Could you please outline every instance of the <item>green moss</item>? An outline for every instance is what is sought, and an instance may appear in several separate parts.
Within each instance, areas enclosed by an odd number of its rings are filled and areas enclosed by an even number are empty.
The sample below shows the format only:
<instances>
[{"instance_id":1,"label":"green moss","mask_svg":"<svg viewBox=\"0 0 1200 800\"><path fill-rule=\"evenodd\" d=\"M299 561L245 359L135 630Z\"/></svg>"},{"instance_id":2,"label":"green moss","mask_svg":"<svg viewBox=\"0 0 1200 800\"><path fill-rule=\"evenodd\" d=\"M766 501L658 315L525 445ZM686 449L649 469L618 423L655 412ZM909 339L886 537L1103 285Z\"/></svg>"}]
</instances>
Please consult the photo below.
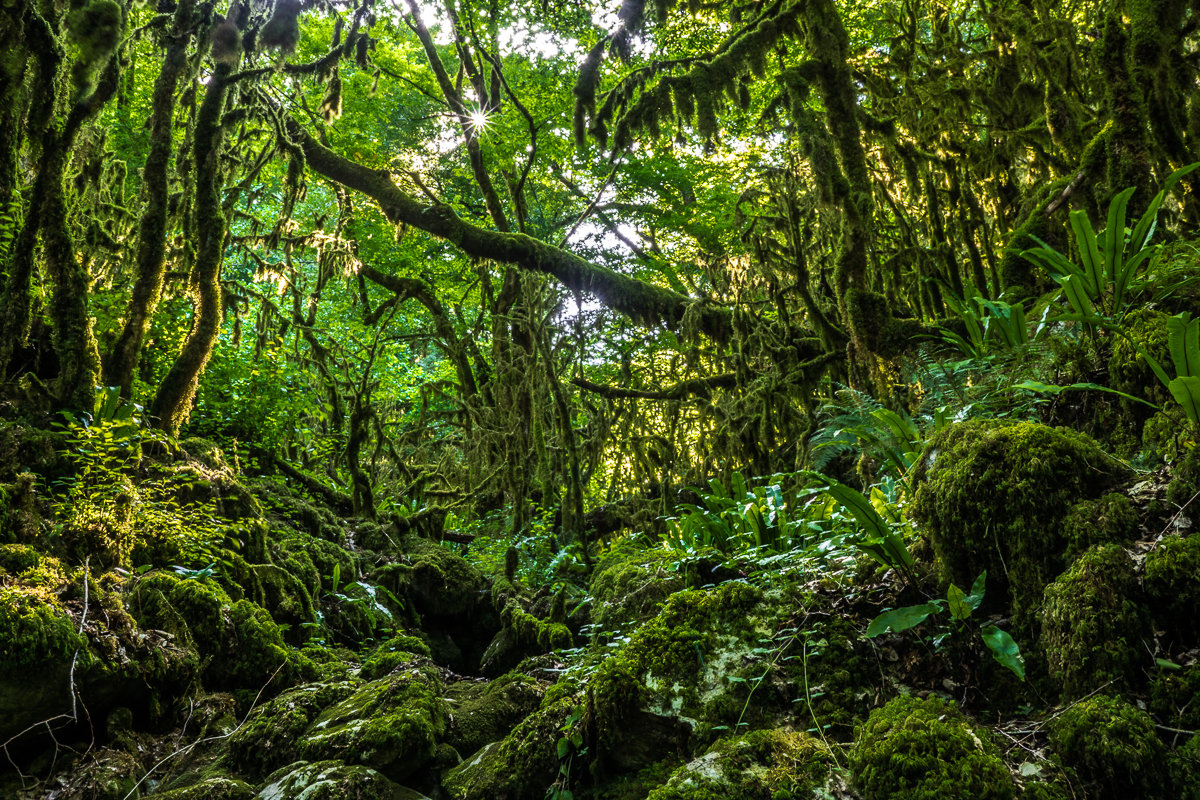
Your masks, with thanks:
<instances>
[{"instance_id":1,"label":"green moss","mask_svg":"<svg viewBox=\"0 0 1200 800\"><path fill-rule=\"evenodd\" d=\"M728 800L734 798L749 800L778 800L782 798L818 796L834 763L828 749L816 739L806 734L783 730L764 730L718 741L705 755L679 768L664 785L651 791L647 800Z\"/></svg>"},{"instance_id":2,"label":"green moss","mask_svg":"<svg viewBox=\"0 0 1200 800\"><path fill-rule=\"evenodd\" d=\"M1200 736L1194 735L1171 755L1169 765L1175 785L1182 791L1178 800L1200 800Z\"/></svg>"},{"instance_id":3,"label":"green moss","mask_svg":"<svg viewBox=\"0 0 1200 800\"><path fill-rule=\"evenodd\" d=\"M284 800L290 798L302 798L306 800L344 800L351 798L366 800L420 800L421 795L397 784L375 770L361 765L349 765L333 759L311 763L301 762L286 767L271 775L257 797L263 800Z\"/></svg>"},{"instance_id":4,"label":"green moss","mask_svg":"<svg viewBox=\"0 0 1200 800\"><path fill-rule=\"evenodd\" d=\"M852 329L867 351L886 359L895 357L914 348L931 330L918 320L894 317L884 295L864 290L851 289L846 292L845 302Z\"/></svg>"},{"instance_id":5,"label":"green moss","mask_svg":"<svg viewBox=\"0 0 1200 800\"><path fill-rule=\"evenodd\" d=\"M405 634L399 634L387 640L374 650L364 663L359 675L366 680L374 680L387 675L399 667L414 663L418 656L427 658L431 655L428 645L418 637Z\"/></svg>"},{"instance_id":6,"label":"green moss","mask_svg":"<svg viewBox=\"0 0 1200 800\"><path fill-rule=\"evenodd\" d=\"M1063 522L1063 534L1067 542L1065 560L1070 561L1093 545L1116 543L1124 544L1135 538L1138 532L1138 516L1128 496L1113 492L1095 500L1085 500L1073 505Z\"/></svg>"},{"instance_id":7,"label":"green moss","mask_svg":"<svg viewBox=\"0 0 1200 800\"><path fill-rule=\"evenodd\" d=\"M1050 743L1066 766L1072 769L1085 784L1089 796L1101 800L1117 800L1134 797L1150 800L1175 798L1166 770L1167 750L1155 734L1153 721L1146 713L1117 698L1099 695L1091 697L1069 707L1049 724Z\"/></svg>"},{"instance_id":8,"label":"green moss","mask_svg":"<svg viewBox=\"0 0 1200 800\"><path fill-rule=\"evenodd\" d=\"M1194 534L1185 538L1177 536L1165 536L1153 551L1147 554L1145 562L1144 584L1156 624L1185 646L1200 644L1200 584L1196 581L1200 572L1200 536Z\"/></svg>"},{"instance_id":9,"label":"green moss","mask_svg":"<svg viewBox=\"0 0 1200 800\"><path fill-rule=\"evenodd\" d=\"M165 800L252 800L256 795L254 788L241 780L223 777L213 777L190 786L152 795Z\"/></svg>"},{"instance_id":10,"label":"green moss","mask_svg":"<svg viewBox=\"0 0 1200 800\"><path fill-rule=\"evenodd\" d=\"M1177 669L1160 668L1152 676L1149 690L1150 696L1149 709L1159 721L1172 728L1188 730L1200 729L1200 678L1200 664L1193 664Z\"/></svg>"},{"instance_id":11,"label":"green moss","mask_svg":"<svg viewBox=\"0 0 1200 800\"><path fill-rule=\"evenodd\" d=\"M532 677L518 673L510 673L489 682L460 681L448 688L447 698L451 703L451 712L446 741L460 753L474 753L487 744L498 741L514 729L517 723L538 708L542 695L542 689Z\"/></svg>"},{"instance_id":12,"label":"green moss","mask_svg":"<svg viewBox=\"0 0 1200 800\"><path fill-rule=\"evenodd\" d=\"M360 683L352 680L340 682L304 685L287 691L255 710L246 723L230 737L230 760L239 772L255 780L259 780L275 770L295 760L297 742L315 719L325 710L351 696Z\"/></svg>"},{"instance_id":13,"label":"green moss","mask_svg":"<svg viewBox=\"0 0 1200 800\"><path fill-rule=\"evenodd\" d=\"M1097 497L1127 475L1125 468L1104 453L1088 436L1027 422L967 421L946 429L931 440L913 473L917 488L911 512L930 538L946 580L966 587L985 569L989 575L987 605L1000 610L1009 598L1020 626L1028 626L1047 584L1063 570L1062 554L1066 548L1063 521L1072 506L1081 500Z\"/></svg>"},{"instance_id":14,"label":"green moss","mask_svg":"<svg viewBox=\"0 0 1200 800\"><path fill-rule=\"evenodd\" d=\"M1171 480L1167 492L1167 501L1177 507L1182 507L1194 498L1200 491L1200 447L1193 443L1183 454L1179 461L1172 467Z\"/></svg>"},{"instance_id":15,"label":"green moss","mask_svg":"<svg viewBox=\"0 0 1200 800\"><path fill-rule=\"evenodd\" d=\"M676 570L677 563L668 552L660 548L651 549L631 539L623 539L614 544L598 562L589 587L592 598L592 620L601 631L618 629L622 626L647 619L655 614L661 604L673 593L687 587L684 576Z\"/></svg>"},{"instance_id":16,"label":"green moss","mask_svg":"<svg viewBox=\"0 0 1200 800\"><path fill-rule=\"evenodd\" d=\"M1138 308L1124 318L1122 329L1126 335L1113 336L1112 354L1108 364L1109 384L1114 389L1161 405L1172 397L1156 376L1143 354L1147 353L1161 365L1168 365L1172 362L1168 346L1167 313L1146 308ZM1144 405L1125 401L1128 412L1139 428L1153 411Z\"/></svg>"},{"instance_id":17,"label":"green moss","mask_svg":"<svg viewBox=\"0 0 1200 800\"><path fill-rule=\"evenodd\" d=\"M1133 561L1119 545L1104 545L1087 550L1069 569L1046 588L1040 641L1050 677L1059 683L1065 697L1079 697L1110 681L1122 686L1134 685L1141 679L1140 671L1145 652L1142 642L1148 631L1148 616L1138 601L1140 594Z\"/></svg>"},{"instance_id":18,"label":"green moss","mask_svg":"<svg viewBox=\"0 0 1200 800\"><path fill-rule=\"evenodd\" d=\"M501 798L542 798L559 774L559 761L556 747L561 728L582 700L578 697L566 696L550 702L544 699L539 710L518 723L502 741L490 743L477 752L464 758L463 763L443 774L442 787L451 800L497 800Z\"/></svg>"},{"instance_id":19,"label":"green moss","mask_svg":"<svg viewBox=\"0 0 1200 800\"><path fill-rule=\"evenodd\" d=\"M937 698L922 700L909 696L902 696L873 711L861 730L850 757L850 767L854 785L866 800L1001 800L1014 797L1014 783L997 749L987 732L974 726L954 705Z\"/></svg>"},{"instance_id":20,"label":"green moss","mask_svg":"<svg viewBox=\"0 0 1200 800\"><path fill-rule=\"evenodd\" d=\"M418 613L440 617L460 615L478 606L483 600L487 584L481 572L459 555L438 544L410 534L401 541L405 554L404 563L392 564L372 576L381 585L387 586L396 596L409 599Z\"/></svg>"},{"instance_id":21,"label":"green moss","mask_svg":"<svg viewBox=\"0 0 1200 800\"><path fill-rule=\"evenodd\" d=\"M76 650L87 651L87 642L77 631L77 626L58 600L44 590L7 586L0 586L0 674L15 675L29 669L45 669L57 664L68 664Z\"/></svg>"},{"instance_id":22,"label":"green moss","mask_svg":"<svg viewBox=\"0 0 1200 800\"><path fill-rule=\"evenodd\" d=\"M402 781L424 766L434 757L437 743L445 734L448 710L442 695L442 686L436 669L429 667L414 667L385 678L364 684L350 696L322 713L296 745L296 755L309 760L338 759L371 767L398 781Z\"/></svg>"}]
</instances>

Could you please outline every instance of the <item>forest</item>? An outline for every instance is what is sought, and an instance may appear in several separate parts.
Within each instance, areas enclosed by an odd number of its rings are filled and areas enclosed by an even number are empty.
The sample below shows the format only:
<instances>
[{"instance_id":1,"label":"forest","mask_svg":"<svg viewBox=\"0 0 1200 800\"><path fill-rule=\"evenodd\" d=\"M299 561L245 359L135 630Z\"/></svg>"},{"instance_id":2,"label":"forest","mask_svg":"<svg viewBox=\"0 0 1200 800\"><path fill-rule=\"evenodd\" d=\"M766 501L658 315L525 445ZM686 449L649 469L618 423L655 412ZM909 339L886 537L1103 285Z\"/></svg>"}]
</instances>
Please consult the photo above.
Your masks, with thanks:
<instances>
[{"instance_id":1,"label":"forest","mask_svg":"<svg viewBox=\"0 0 1200 800\"><path fill-rule=\"evenodd\" d=\"M28 800L1200 800L1200 61L1200 3L1195 0L394 0L0 0L0 798Z\"/></svg>"}]
</instances>

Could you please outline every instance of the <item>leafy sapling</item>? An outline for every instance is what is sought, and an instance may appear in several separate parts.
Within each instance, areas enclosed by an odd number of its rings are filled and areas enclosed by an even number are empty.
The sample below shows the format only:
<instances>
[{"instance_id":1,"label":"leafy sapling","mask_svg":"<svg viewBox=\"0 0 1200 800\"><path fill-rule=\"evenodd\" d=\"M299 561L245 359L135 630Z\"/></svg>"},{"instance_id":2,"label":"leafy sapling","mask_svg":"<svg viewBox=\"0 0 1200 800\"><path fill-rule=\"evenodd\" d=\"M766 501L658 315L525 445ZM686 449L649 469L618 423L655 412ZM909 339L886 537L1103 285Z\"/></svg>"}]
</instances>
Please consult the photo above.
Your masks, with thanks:
<instances>
[{"instance_id":1,"label":"leafy sapling","mask_svg":"<svg viewBox=\"0 0 1200 800\"><path fill-rule=\"evenodd\" d=\"M960 630L979 607L984 597L987 573L985 569L974 582L968 594L953 583L948 587L946 599L936 599L926 603L889 610L875 617L868 626L865 636L870 639L887 632L898 633L916 626L933 616L949 610L952 628ZM1009 634L992 623L984 623L979 626L980 636L997 662L1014 673L1020 680L1025 681L1024 662L1019 647ZM946 633L934 639L935 646L944 640Z\"/></svg>"}]
</instances>

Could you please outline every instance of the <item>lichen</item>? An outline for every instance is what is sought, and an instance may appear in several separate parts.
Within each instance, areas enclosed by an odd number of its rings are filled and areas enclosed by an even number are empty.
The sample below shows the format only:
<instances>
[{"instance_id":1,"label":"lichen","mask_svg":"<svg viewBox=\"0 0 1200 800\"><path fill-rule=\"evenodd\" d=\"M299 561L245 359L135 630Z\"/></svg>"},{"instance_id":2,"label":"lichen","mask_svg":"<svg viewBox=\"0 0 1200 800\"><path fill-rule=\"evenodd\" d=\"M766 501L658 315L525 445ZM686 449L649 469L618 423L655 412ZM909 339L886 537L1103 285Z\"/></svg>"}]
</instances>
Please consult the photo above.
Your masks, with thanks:
<instances>
[{"instance_id":1,"label":"lichen","mask_svg":"<svg viewBox=\"0 0 1200 800\"><path fill-rule=\"evenodd\" d=\"M946 580L966 587L985 569L989 575L987 606L1003 610L1010 598L1019 626L1029 627L1046 585L1063 570L1062 555L1066 545L1061 523L1072 505L1081 500L1098 497L1126 475L1126 469L1103 452L1091 439L1074 431L1026 422L968 421L951 427L932 438L913 472L916 493L910 511L930 538Z\"/></svg>"},{"instance_id":2,"label":"lichen","mask_svg":"<svg viewBox=\"0 0 1200 800\"><path fill-rule=\"evenodd\" d=\"M862 727L850 756L850 768L854 785L866 800L1003 800L1014 797L1014 784L997 748L986 731L975 726L952 704L935 697L923 700L910 696L900 696L873 712Z\"/></svg>"},{"instance_id":3,"label":"lichen","mask_svg":"<svg viewBox=\"0 0 1200 800\"><path fill-rule=\"evenodd\" d=\"M1101 545L1088 550L1062 575L1046 587L1040 642L1050 677L1060 684L1065 697L1079 697L1111 681L1121 686L1138 684L1145 649L1142 640L1148 629L1148 616L1138 600L1140 594L1133 561L1120 545Z\"/></svg>"},{"instance_id":4,"label":"lichen","mask_svg":"<svg viewBox=\"0 0 1200 800\"><path fill-rule=\"evenodd\" d=\"M1166 749L1155 733L1153 720L1146 713L1115 697L1097 694L1067 708L1049 724L1050 743L1066 766L1074 770L1095 800L1115 800L1132 797L1154 800L1176 798L1166 769L1167 755Z\"/></svg>"}]
</instances>

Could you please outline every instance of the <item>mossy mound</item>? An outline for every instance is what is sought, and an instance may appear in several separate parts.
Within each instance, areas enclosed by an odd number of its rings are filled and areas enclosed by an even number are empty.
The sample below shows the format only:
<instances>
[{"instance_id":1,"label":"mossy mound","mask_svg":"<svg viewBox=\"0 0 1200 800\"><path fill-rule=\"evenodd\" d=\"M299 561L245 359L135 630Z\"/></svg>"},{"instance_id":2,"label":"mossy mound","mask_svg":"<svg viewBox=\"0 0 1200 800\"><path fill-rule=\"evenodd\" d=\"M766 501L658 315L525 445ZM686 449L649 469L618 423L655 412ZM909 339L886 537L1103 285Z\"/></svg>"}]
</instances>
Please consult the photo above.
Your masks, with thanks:
<instances>
[{"instance_id":1,"label":"mossy mound","mask_svg":"<svg viewBox=\"0 0 1200 800\"><path fill-rule=\"evenodd\" d=\"M167 631L206 660L202 675L207 687L250 693L244 699L248 701L268 683L275 691L313 670L305 658L285 644L282 632L265 609L245 599L234 602L225 591L210 578L184 578L160 572L145 576L134 585L127 599L128 609L141 627Z\"/></svg>"},{"instance_id":2,"label":"mossy mound","mask_svg":"<svg viewBox=\"0 0 1200 800\"><path fill-rule=\"evenodd\" d=\"M376 577L376 581L392 590L397 596L410 600L418 614L442 618L458 616L472 611L485 601L487 582L481 572L466 560L446 547L410 534L402 539L404 561L384 567Z\"/></svg>"},{"instance_id":3,"label":"mossy mound","mask_svg":"<svg viewBox=\"0 0 1200 800\"><path fill-rule=\"evenodd\" d=\"M359 681L344 681L333 683L308 684L286 691L259 708L229 739L230 760L240 773L257 780L295 760L297 742L312 723L323 711L351 696L359 685Z\"/></svg>"},{"instance_id":4,"label":"mossy mound","mask_svg":"<svg viewBox=\"0 0 1200 800\"><path fill-rule=\"evenodd\" d=\"M1156 623L1161 629L1165 630L1185 646L1200 644L1200 584L1196 581L1200 572L1200 534L1186 537L1170 536L1163 538L1155 549L1146 556L1144 582Z\"/></svg>"},{"instance_id":5,"label":"mossy mound","mask_svg":"<svg viewBox=\"0 0 1200 800\"><path fill-rule=\"evenodd\" d=\"M1085 500L1073 505L1063 522L1063 534L1067 544L1065 558L1068 563L1091 546L1113 543L1125 544L1133 540L1138 532L1138 516L1131 500L1125 495L1114 492L1093 500Z\"/></svg>"},{"instance_id":6,"label":"mossy mound","mask_svg":"<svg viewBox=\"0 0 1200 800\"><path fill-rule=\"evenodd\" d=\"M1142 352L1147 353L1160 364L1171 364L1168 342L1167 313L1142 307L1127 315L1122 326L1127 336L1114 336L1112 353L1108 366L1110 386L1114 389L1161 405L1171 399L1170 393L1157 377ZM1124 400L1127 413L1139 428L1154 411L1147 406Z\"/></svg>"},{"instance_id":7,"label":"mossy mound","mask_svg":"<svg viewBox=\"0 0 1200 800\"><path fill-rule=\"evenodd\" d=\"M538 707L545 689L532 678L518 673L511 673L489 682L460 681L447 688L447 695L452 710L445 742L461 753L474 753L487 744L502 739L522 720Z\"/></svg>"},{"instance_id":8,"label":"mossy mound","mask_svg":"<svg viewBox=\"0 0 1200 800\"><path fill-rule=\"evenodd\" d=\"M1063 570L1062 555L1067 546L1062 521L1077 501L1096 498L1126 477L1127 469L1103 452L1090 438L1070 430L1025 422L967 421L946 429L931 440L912 474L917 487L911 512L929 536L946 580L966 587L985 569L991 584L985 601L991 608L1003 608L1005 598L1010 600L1019 624L1028 626L1046 585Z\"/></svg>"},{"instance_id":9,"label":"mossy mound","mask_svg":"<svg viewBox=\"0 0 1200 800\"><path fill-rule=\"evenodd\" d=\"M1140 591L1133 561L1119 545L1104 545L1090 549L1074 562L1070 569L1046 587L1040 642L1050 677L1059 684L1065 697L1079 697L1110 681L1120 686L1133 686L1140 682L1145 650L1141 640L1147 636L1149 617L1139 601Z\"/></svg>"},{"instance_id":10,"label":"mossy mound","mask_svg":"<svg viewBox=\"0 0 1200 800\"><path fill-rule=\"evenodd\" d=\"M409 666L421 657L427 658L431 655L428 645L420 638L406 634L399 634L390 638L378 646L365 661L360 671L360 676L366 680L373 680L386 676L397 669Z\"/></svg>"},{"instance_id":11,"label":"mossy mound","mask_svg":"<svg viewBox=\"0 0 1200 800\"><path fill-rule=\"evenodd\" d=\"M1160 665L1151 677L1149 692L1150 696L1149 709L1159 721L1171 728L1187 730L1200 730L1200 667L1200 662L1175 668Z\"/></svg>"},{"instance_id":12,"label":"mossy mound","mask_svg":"<svg viewBox=\"0 0 1200 800\"><path fill-rule=\"evenodd\" d=\"M271 775L257 796L258 800L346 800L351 797L357 800L427 800L424 795L397 784L375 770L361 765L345 764L334 759L312 763L304 762L295 763Z\"/></svg>"},{"instance_id":13,"label":"mossy mound","mask_svg":"<svg viewBox=\"0 0 1200 800\"><path fill-rule=\"evenodd\" d=\"M334 511L322 504L301 497L289 488L280 478L261 478L250 482L250 486L261 504L265 515L271 522L283 525L335 544L345 545L347 541L347 527Z\"/></svg>"},{"instance_id":14,"label":"mossy mound","mask_svg":"<svg viewBox=\"0 0 1200 800\"><path fill-rule=\"evenodd\" d=\"M430 666L412 666L386 678L362 684L353 694L321 713L297 742L295 752L298 757L313 761L335 759L376 769L395 781L404 781L427 765L434 757L437 745L446 732L448 709L442 697L443 690L437 670Z\"/></svg>"},{"instance_id":15,"label":"mossy mound","mask_svg":"<svg viewBox=\"0 0 1200 800\"><path fill-rule=\"evenodd\" d=\"M1167 770L1167 750L1155 733L1154 724L1149 715L1118 698L1100 695L1085 699L1065 709L1049 726L1050 742L1065 766L1073 770L1084 783L1089 796L1098 800L1119 800L1132 797L1154 800L1178 797Z\"/></svg>"},{"instance_id":16,"label":"mossy mound","mask_svg":"<svg viewBox=\"0 0 1200 800\"><path fill-rule=\"evenodd\" d=\"M613 545L598 562L589 585L592 607L591 620L597 631L618 631L632 623L640 622L652 617L671 594L688 587L684 577L678 570L678 561L662 548L651 549L633 539L622 539Z\"/></svg>"},{"instance_id":17,"label":"mossy mound","mask_svg":"<svg viewBox=\"0 0 1200 800\"><path fill-rule=\"evenodd\" d=\"M702 756L676 770L665 784L651 791L647 800L776 800L780 798L821 796L818 792L827 780L833 761L828 749L818 740L806 734L785 730L764 730L718 741Z\"/></svg>"},{"instance_id":18,"label":"mossy mound","mask_svg":"<svg viewBox=\"0 0 1200 800\"><path fill-rule=\"evenodd\" d=\"M557 748L563 726L581 704L582 698L576 695L557 696L548 693L537 711L524 719L501 741L490 743L464 759L462 763L443 774L442 787L447 797L453 800L543 800L559 774L560 761Z\"/></svg>"},{"instance_id":19,"label":"mossy mound","mask_svg":"<svg viewBox=\"0 0 1200 800\"><path fill-rule=\"evenodd\" d=\"M935 697L923 700L910 696L900 696L872 712L861 730L850 756L850 768L854 785L866 800L1004 800L1016 796L1013 779L986 731L976 727L952 704Z\"/></svg>"}]
</instances>

